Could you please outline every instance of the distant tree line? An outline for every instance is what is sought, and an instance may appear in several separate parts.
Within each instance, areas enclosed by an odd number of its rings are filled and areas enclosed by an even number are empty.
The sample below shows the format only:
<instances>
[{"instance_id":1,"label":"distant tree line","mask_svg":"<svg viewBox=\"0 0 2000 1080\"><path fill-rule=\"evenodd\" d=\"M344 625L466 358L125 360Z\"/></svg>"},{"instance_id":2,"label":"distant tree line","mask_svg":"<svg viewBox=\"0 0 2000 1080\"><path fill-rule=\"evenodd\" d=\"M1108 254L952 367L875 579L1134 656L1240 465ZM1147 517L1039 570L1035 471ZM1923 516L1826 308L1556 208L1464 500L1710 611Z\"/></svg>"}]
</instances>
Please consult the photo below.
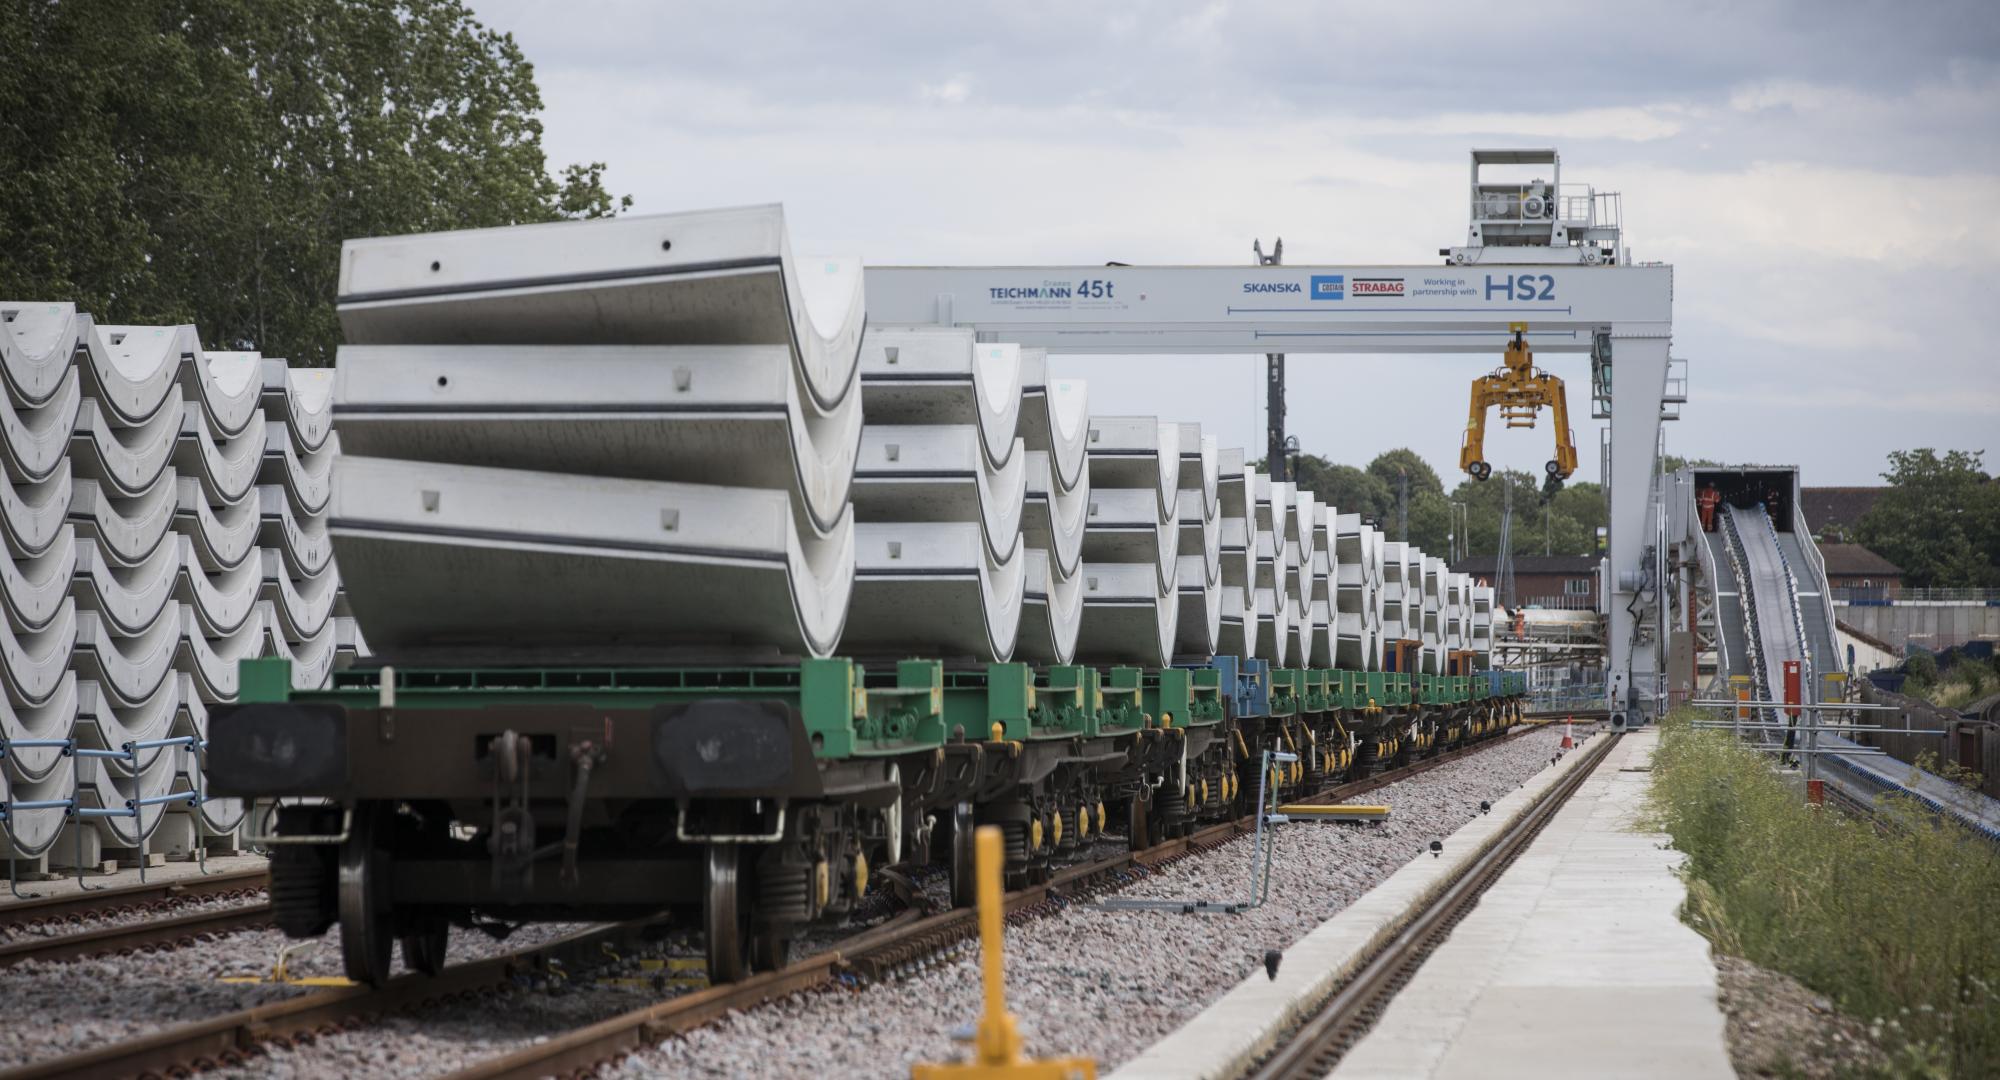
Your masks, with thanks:
<instances>
[{"instance_id":1,"label":"distant tree line","mask_svg":"<svg viewBox=\"0 0 2000 1080\"><path fill-rule=\"evenodd\" d=\"M18 300L73 300L106 322L197 324L210 348L255 348L305 364L330 364L339 335L333 307L342 241L348 238L609 215L631 204L605 190L602 163L576 164L551 177L541 144L540 97L532 68L511 36L487 29L457 0L0 0L0 296Z\"/></svg>"},{"instance_id":2,"label":"distant tree line","mask_svg":"<svg viewBox=\"0 0 2000 1080\"><path fill-rule=\"evenodd\" d=\"M1447 493L1438 474L1415 451L1401 447L1378 455L1365 468L1336 464L1319 455L1301 454L1294 461L1294 480L1344 513L1358 513L1377 522L1391 541L1406 540L1422 548L1427 555L1449 555L1455 503L1464 505L1461 548L1469 556L1497 555L1505 486L1513 486L1511 548L1515 555L1596 555L1596 533L1609 519L1602 486L1585 482L1573 482L1549 499L1542 498L1542 477L1521 471L1497 472L1485 482L1464 478ZM1399 504L1407 491L1407 534L1402 531Z\"/></svg>"}]
</instances>

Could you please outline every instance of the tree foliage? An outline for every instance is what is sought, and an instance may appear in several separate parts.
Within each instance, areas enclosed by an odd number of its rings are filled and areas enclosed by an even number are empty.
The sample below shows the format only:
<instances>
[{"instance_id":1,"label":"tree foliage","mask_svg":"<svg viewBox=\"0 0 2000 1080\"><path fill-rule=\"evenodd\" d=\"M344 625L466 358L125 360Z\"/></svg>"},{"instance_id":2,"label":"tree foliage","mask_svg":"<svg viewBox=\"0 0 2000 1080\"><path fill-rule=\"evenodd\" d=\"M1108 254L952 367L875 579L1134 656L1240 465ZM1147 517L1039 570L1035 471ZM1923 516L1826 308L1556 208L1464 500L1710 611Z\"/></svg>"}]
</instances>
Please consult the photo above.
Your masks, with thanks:
<instances>
[{"instance_id":1,"label":"tree foliage","mask_svg":"<svg viewBox=\"0 0 2000 1080\"><path fill-rule=\"evenodd\" d=\"M531 67L511 37L486 29L459 0L0 0L0 296L72 300L109 323L197 323L210 347L254 347L304 363L329 363L339 335L332 307L344 238L609 215L631 204L605 190L602 163L570 165L558 180L549 174L541 144L540 98Z\"/></svg>"},{"instance_id":2,"label":"tree foliage","mask_svg":"<svg viewBox=\"0 0 2000 1080\"><path fill-rule=\"evenodd\" d=\"M1983 471L1981 452L1948 451L1941 456L1932 448L1890 452L1888 470L1881 475L1891 485L1856 526L1860 542L1902 568L1906 585L1925 587L2000 587L2000 483Z\"/></svg>"},{"instance_id":3,"label":"tree foliage","mask_svg":"<svg viewBox=\"0 0 2000 1080\"><path fill-rule=\"evenodd\" d=\"M1408 542L1442 558L1450 553L1454 528L1453 504L1464 504L1462 552L1478 557L1497 554L1505 484L1513 484L1511 546L1514 554L1595 555L1596 530L1608 522L1608 509L1603 489L1594 483L1572 483L1550 499L1543 498L1540 478L1525 472L1496 473L1488 482L1465 479L1447 493L1436 472L1412 450L1400 448L1380 453L1365 469L1334 463L1319 455L1301 454L1295 461L1296 479L1322 501L1376 522L1390 540L1399 539L1398 480L1408 479Z\"/></svg>"}]
</instances>

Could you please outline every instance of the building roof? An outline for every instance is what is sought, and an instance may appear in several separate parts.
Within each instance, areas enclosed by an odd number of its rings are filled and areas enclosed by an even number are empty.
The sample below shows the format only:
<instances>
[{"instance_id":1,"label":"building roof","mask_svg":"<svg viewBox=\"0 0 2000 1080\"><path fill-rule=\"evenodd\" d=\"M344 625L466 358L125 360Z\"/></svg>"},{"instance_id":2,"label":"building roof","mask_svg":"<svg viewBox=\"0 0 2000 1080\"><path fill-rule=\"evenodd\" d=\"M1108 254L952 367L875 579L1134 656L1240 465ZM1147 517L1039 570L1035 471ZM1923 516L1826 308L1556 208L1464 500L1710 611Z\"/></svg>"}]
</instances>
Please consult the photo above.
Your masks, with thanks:
<instances>
[{"instance_id":1,"label":"building roof","mask_svg":"<svg viewBox=\"0 0 2000 1080\"><path fill-rule=\"evenodd\" d=\"M1513 558L1514 575L1551 575L1582 576L1595 574L1601 560L1595 556L1546 556L1518 555ZM1497 556L1472 556L1455 563L1450 568L1452 572L1491 576L1497 572Z\"/></svg>"},{"instance_id":2,"label":"building roof","mask_svg":"<svg viewBox=\"0 0 2000 1080\"><path fill-rule=\"evenodd\" d=\"M1824 543L1819 546L1829 576L1858 576L1899 578L1903 571L1889 560L1862 545L1846 543Z\"/></svg>"},{"instance_id":3,"label":"building roof","mask_svg":"<svg viewBox=\"0 0 2000 1080\"><path fill-rule=\"evenodd\" d=\"M1831 533L1838 535L1851 533L1860 520L1889 489L1885 486L1858 486L1854 487L1800 487L1801 511L1808 526L1816 536Z\"/></svg>"}]
</instances>

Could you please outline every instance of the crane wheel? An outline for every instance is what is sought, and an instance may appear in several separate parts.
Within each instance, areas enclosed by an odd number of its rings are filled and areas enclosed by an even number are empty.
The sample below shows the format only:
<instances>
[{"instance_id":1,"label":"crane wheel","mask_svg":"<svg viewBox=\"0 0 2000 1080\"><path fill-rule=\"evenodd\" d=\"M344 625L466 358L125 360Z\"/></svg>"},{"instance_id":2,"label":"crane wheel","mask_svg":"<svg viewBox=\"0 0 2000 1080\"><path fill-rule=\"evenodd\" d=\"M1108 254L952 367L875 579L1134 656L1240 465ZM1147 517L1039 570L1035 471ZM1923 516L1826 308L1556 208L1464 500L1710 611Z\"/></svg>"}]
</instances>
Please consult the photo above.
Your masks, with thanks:
<instances>
[{"instance_id":1,"label":"crane wheel","mask_svg":"<svg viewBox=\"0 0 2000 1080\"><path fill-rule=\"evenodd\" d=\"M1476 480L1483 481L1489 478L1491 474L1491 465L1483 461L1477 461L1468 466L1467 472Z\"/></svg>"},{"instance_id":2,"label":"crane wheel","mask_svg":"<svg viewBox=\"0 0 2000 1080\"><path fill-rule=\"evenodd\" d=\"M1545 471L1550 478L1559 478L1561 473L1561 467L1558 461L1554 460L1550 460L1545 463Z\"/></svg>"}]
</instances>

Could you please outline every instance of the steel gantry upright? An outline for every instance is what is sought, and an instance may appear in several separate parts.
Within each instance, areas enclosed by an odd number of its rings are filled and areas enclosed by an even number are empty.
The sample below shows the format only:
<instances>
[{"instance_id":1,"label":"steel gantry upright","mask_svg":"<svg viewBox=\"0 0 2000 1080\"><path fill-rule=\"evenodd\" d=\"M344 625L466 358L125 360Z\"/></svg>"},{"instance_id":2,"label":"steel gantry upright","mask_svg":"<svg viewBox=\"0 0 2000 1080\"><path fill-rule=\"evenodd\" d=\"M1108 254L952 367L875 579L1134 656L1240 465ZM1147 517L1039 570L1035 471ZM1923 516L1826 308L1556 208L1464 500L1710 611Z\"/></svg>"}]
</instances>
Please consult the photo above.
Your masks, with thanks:
<instances>
[{"instance_id":1,"label":"steel gantry upright","mask_svg":"<svg viewBox=\"0 0 2000 1080\"><path fill-rule=\"evenodd\" d=\"M934 324L971 327L985 340L1016 342L1061 353L1129 355L1194 354L1217 355L1348 355L1501 354L1513 338L1509 324L1526 323L1525 338L1540 355L1579 354L1618 369L1609 391L1610 540L1601 593L1609 623L1607 680L1613 713L1642 723L1660 710L1662 666L1657 626L1666 562L1657 552L1654 484L1672 325L1672 268L1664 265L1557 265L1542 261L1509 261L1516 250L1543 256L1536 249L1493 247L1468 265L1278 266L877 266L865 270L870 323L877 325ZM1456 395L1439 394L1438 417L1457 415Z\"/></svg>"}]
</instances>

